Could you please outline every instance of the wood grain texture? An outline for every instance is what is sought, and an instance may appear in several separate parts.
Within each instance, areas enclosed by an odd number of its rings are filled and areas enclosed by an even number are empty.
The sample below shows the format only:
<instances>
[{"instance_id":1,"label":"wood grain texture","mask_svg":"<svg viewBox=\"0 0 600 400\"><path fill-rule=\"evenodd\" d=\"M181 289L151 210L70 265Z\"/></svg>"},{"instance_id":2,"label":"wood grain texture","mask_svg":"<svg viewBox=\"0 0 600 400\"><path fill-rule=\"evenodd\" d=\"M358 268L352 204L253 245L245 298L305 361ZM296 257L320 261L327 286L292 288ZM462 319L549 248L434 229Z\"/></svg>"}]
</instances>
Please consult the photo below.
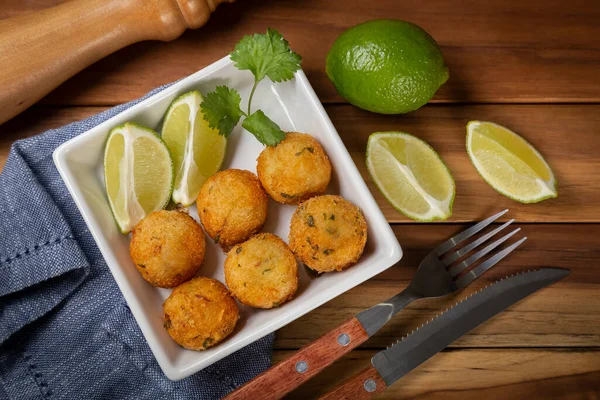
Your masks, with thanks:
<instances>
[{"instance_id":1,"label":"wood grain texture","mask_svg":"<svg viewBox=\"0 0 600 400\"><path fill-rule=\"evenodd\" d=\"M323 0L278 0L245 0L232 5L221 6L202 29L187 32L177 41L170 43L149 42L133 45L106 58L69 81L43 101L48 104L110 105L134 99L158 86L184 77L225 56L243 35L264 30L269 26L280 30L304 59L303 67L321 100L328 103L343 101L326 77L324 70L325 55L338 34L352 25L374 18L400 18L419 24L438 41L450 70L450 78L435 98L435 102L590 102L600 100L600 75L596 72L600 59L600 42L596 39L600 34L600 2L580 0L567 2L534 0L518 2L507 2L503 0L478 1L412 0L402 2L349 0L341 8L338 2ZM0 18L17 15L58 3L62 0L43 0L27 1L7 0L0 10Z\"/></svg>"},{"instance_id":2,"label":"wood grain texture","mask_svg":"<svg viewBox=\"0 0 600 400\"><path fill-rule=\"evenodd\" d=\"M572 272L568 277L538 292L501 313L453 343L451 347L549 347L557 345L564 347L600 347L600 275L596 272L600 261L600 225L531 224L515 225L523 228L518 237L527 236L528 240L509 256L465 289L442 299L424 299L409 305L362 346L369 348L383 348L427 321L442 310L486 285L513 273L545 266L569 268ZM279 349L297 348L315 339L353 315L394 295L406 287L414 275L419 262L434 247L466 227L458 225L412 224L393 227L404 252L404 257L398 264L357 287L343 294L301 318L280 329L276 334L275 347Z\"/></svg>"},{"instance_id":3,"label":"wood grain texture","mask_svg":"<svg viewBox=\"0 0 600 400\"><path fill-rule=\"evenodd\" d=\"M259 399L268 400L279 399L321 372L335 361L341 358L346 354L368 339L368 335L356 317L352 317L314 341L283 360L232 393L225 398L229 400ZM340 343L337 338L344 334L348 340L347 344Z\"/></svg>"},{"instance_id":4,"label":"wood grain texture","mask_svg":"<svg viewBox=\"0 0 600 400\"><path fill-rule=\"evenodd\" d=\"M600 208L596 206L600 201L600 174L596 173L600 168L598 153L600 146L600 105L504 105L500 107L493 105L438 105L425 107L413 113L403 116L383 116L366 112L349 105L329 105L325 108L389 222L411 222L387 202L372 183L365 167L365 149L369 134L377 131L396 130L414 134L430 143L440 154L450 169L456 181L457 189L453 215L449 222L475 221L500 209L509 208L511 217L523 222L600 222ZM481 178L469 160L465 149L466 123L471 119L489 120L503 124L519 133L534 144L545 157L557 176L559 197L536 204L524 205L500 195ZM83 119L102 111L102 107L51 108L39 107L26 112L12 121L0 126L0 167L4 164L9 144L18 138L25 137L75 121Z\"/></svg>"},{"instance_id":5,"label":"wood grain texture","mask_svg":"<svg viewBox=\"0 0 600 400\"><path fill-rule=\"evenodd\" d=\"M39 134L48 130L57 128L89 117L103 111L108 107L79 107L73 108L55 107L34 107L25 111L16 117L0 125L0 172L5 165L12 143L17 140L27 138Z\"/></svg>"},{"instance_id":6,"label":"wood grain texture","mask_svg":"<svg viewBox=\"0 0 600 400\"><path fill-rule=\"evenodd\" d=\"M443 351L433 357L392 385L377 398L382 399L472 400L491 399L505 400L548 399L558 400L577 399L600 399L600 349L553 349L468 349ZM353 352L328 369L327 373L315 377L309 385L304 385L289 395L288 399L313 399L326 393L334 387L368 366L375 351L358 350ZM274 356L275 362L289 355L289 351L275 351Z\"/></svg>"},{"instance_id":7,"label":"wood grain texture","mask_svg":"<svg viewBox=\"0 0 600 400\"><path fill-rule=\"evenodd\" d=\"M200 27L207 21L215 7L221 2L229 0L73 0L35 12L0 20L0 71L0 123L6 121L30 106L73 75L102 58L128 45L146 40L172 41L187 29Z\"/></svg>"},{"instance_id":8,"label":"wood grain texture","mask_svg":"<svg viewBox=\"0 0 600 400\"><path fill-rule=\"evenodd\" d=\"M356 400L373 398L386 389L387 387L385 383L375 368L371 366L358 373L329 392L319 399L326 400Z\"/></svg>"},{"instance_id":9,"label":"wood grain texture","mask_svg":"<svg viewBox=\"0 0 600 400\"><path fill-rule=\"evenodd\" d=\"M139 97L156 87L191 74L226 55L242 35L274 28L279 29L304 58L303 67L339 132L389 221L405 251L402 262L278 331L272 360L277 363L360 311L396 293L409 283L420 260L432 247L466 227L462 222L476 220L504 208L511 208L509 216L517 219L529 239L522 247L466 290L450 298L425 300L411 305L368 341L288 396L292 399L311 399L322 395L368 366L372 355L461 297L509 273L542 265L569 267L572 275L503 312L454 343L451 348L435 356L378 396L383 399L600 399L600 224L598 158L600 123L600 23L600 2L587 0L461 1L433 0L379 1L349 0L342 3L325 0L242 0L221 6L202 29L187 32L171 43L142 42L116 52L69 80L42 101L45 106L30 110L0 126L0 170L12 141L91 116L109 107ZM344 29L362 21L378 18L403 18L423 26L439 43L452 75L427 107L405 116L384 116L367 113L343 103L324 73L324 59L332 43ZM364 167L364 150L371 131L396 130L412 133L430 142L446 161L456 179L458 192L452 219L444 224L414 224L392 209L372 185ZM489 120L506 125L534 143L552 166L559 182L559 198L534 205L521 205L497 194L479 178L464 151L465 124L472 119ZM63 0L4 0L0 9L0 19L18 16L58 4Z\"/></svg>"},{"instance_id":10,"label":"wood grain texture","mask_svg":"<svg viewBox=\"0 0 600 400\"><path fill-rule=\"evenodd\" d=\"M413 134L425 140L437 150L455 178L456 184L456 194L452 218L448 221L471 221L481 219L495 209L511 208L511 216L519 221L538 222L600 222L600 209L596 205L596 201L586 201L600 195L600 175L595 173L600 167L600 159L596 150L600 145L600 105L565 106L557 105L538 106L526 105L508 105L500 107L493 105L482 105L449 106L437 105L426 107L404 116L382 116L346 106L329 106L327 111L384 213L390 222L409 221L406 217L395 211L383 197L372 183L365 167L365 150L368 137L374 131L400 131ZM500 195L481 178L470 161L465 149L466 124L470 120L488 120L501 124L522 135L538 149L552 168L558 181L558 198L536 204L523 205Z\"/></svg>"}]
</instances>

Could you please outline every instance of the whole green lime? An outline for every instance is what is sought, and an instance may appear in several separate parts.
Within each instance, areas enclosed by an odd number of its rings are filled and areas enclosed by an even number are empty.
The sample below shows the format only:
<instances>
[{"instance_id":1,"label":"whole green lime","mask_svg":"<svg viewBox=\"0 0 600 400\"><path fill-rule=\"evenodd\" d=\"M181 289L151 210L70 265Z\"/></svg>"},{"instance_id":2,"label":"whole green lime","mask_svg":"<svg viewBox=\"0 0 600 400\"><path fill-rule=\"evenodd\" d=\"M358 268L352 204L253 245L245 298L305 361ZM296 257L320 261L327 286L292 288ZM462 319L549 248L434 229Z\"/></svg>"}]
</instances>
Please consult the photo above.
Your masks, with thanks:
<instances>
[{"instance_id":1,"label":"whole green lime","mask_svg":"<svg viewBox=\"0 0 600 400\"><path fill-rule=\"evenodd\" d=\"M385 114L401 114L416 110L428 102L443 83L448 80L449 72L445 65L437 43L430 35L417 25L402 20L373 20L355 26L345 31L338 37L327 55L326 70L328 76L338 91L347 101L365 110Z\"/></svg>"}]
</instances>

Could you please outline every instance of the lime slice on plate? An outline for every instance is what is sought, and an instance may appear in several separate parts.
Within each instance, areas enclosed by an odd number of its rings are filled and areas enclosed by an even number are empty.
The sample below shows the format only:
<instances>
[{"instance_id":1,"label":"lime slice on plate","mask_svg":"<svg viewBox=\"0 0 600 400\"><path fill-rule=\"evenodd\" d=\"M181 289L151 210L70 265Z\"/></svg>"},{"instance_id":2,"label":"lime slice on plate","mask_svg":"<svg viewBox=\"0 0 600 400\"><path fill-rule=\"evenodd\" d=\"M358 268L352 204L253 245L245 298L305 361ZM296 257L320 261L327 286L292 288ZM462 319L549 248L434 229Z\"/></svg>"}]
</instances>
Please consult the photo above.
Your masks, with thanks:
<instances>
[{"instance_id":1,"label":"lime slice on plate","mask_svg":"<svg viewBox=\"0 0 600 400\"><path fill-rule=\"evenodd\" d=\"M226 146L226 138L218 134L218 130L210 128L199 107L203 100L202 95L197 91L192 91L184 94L173 101L166 113L162 130L162 137L172 154L175 171L175 183L172 197L174 202L188 207L195 202L202 186L209 177L219 171L225 156Z\"/></svg>"},{"instance_id":2,"label":"lime slice on plate","mask_svg":"<svg viewBox=\"0 0 600 400\"><path fill-rule=\"evenodd\" d=\"M110 206L121 232L128 233L142 219L151 212L164 208L168 203L171 196L173 184L173 166L168 149L157 133L150 129L133 123L126 123L111 129L105 148L104 161L105 183Z\"/></svg>"},{"instance_id":3,"label":"lime slice on plate","mask_svg":"<svg viewBox=\"0 0 600 400\"><path fill-rule=\"evenodd\" d=\"M368 142L366 158L367 168L373 180L386 199L399 211L411 218L420 221L445 220L451 216L453 200L455 195L455 184L450 172L434 149L427 143L409 134L398 132L378 132L370 135Z\"/></svg>"},{"instance_id":4,"label":"lime slice on plate","mask_svg":"<svg viewBox=\"0 0 600 400\"><path fill-rule=\"evenodd\" d=\"M471 161L479 173L487 183L500 193L514 200L524 203L534 203L549 198L557 197L556 180L549 166L539 152L529 143L519 135L501 126L491 122L471 121L467 126L466 148Z\"/></svg>"}]
</instances>

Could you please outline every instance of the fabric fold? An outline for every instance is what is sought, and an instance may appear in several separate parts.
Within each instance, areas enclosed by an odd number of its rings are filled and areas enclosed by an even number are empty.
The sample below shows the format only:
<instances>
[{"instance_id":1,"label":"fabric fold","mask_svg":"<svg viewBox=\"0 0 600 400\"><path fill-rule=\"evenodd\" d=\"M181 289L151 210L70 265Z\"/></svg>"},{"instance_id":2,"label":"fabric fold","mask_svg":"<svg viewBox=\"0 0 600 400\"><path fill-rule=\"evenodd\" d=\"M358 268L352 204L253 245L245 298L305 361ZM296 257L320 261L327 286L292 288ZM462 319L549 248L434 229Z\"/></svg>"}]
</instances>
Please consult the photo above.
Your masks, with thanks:
<instances>
[{"instance_id":1,"label":"fabric fold","mask_svg":"<svg viewBox=\"0 0 600 400\"><path fill-rule=\"evenodd\" d=\"M71 231L52 199L44 190L15 146L13 146L5 168L0 178L0 343L31 322L44 315L75 290L88 273L88 263L78 244L74 239Z\"/></svg>"},{"instance_id":2,"label":"fabric fold","mask_svg":"<svg viewBox=\"0 0 600 400\"><path fill-rule=\"evenodd\" d=\"M87 227L53 164L52 153L59 145L99 124L141 100L118 106L92 117L15 143L0 177L0 398L84 398L89 399L120 398L143 399L217 399L269 367L274 334L270 334L194 375L176 382L171 381L163 374L114 280ZM161 87L146 96L160 92Z\"/></svg>"}]
</instances>

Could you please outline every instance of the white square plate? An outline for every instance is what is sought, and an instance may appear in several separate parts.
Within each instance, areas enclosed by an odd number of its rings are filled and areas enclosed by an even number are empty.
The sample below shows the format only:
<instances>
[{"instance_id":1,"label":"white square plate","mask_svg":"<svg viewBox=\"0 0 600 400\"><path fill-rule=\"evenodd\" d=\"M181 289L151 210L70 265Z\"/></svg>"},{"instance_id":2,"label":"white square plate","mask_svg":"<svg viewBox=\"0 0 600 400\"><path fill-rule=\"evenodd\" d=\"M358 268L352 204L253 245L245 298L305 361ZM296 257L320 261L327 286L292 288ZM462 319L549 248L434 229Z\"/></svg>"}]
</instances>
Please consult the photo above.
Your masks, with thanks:
<instances>
[{"instance_id":1,"label":"white square plate","mask_svg":"<svg viewBox=\"0 0 600 400\"><path fill-rule=\"evenodd\" d=\"M269 310L259 310L241 306L241 318L234 333L225 341L209 350L198 352L183 349L174 342L163 328L162 305L170 290L153 287L144 280L134 267L129 255L129 237L120 233L113 219L105 194L103 172L103 154L105 142L110 129L127 121L133 121L159 131L164 113L171 101L183 93L196 89L204 93L214 90L215 86L225 84L239 91L245 103L253 83L253 75L248 71L238 71L226 57L167 88L79 136L61 145L54 153L54 162L93 236L157 360L167 377L176 381L190 375L283 326L395 264L402 256L402 250L389 225L378 207L339 136L302 71L297 72L294 79L288 82L274 84L267 79L260 83L254 97L253 108L260 108L284 130L310 133L321 142L331 161L334 170L328 192L338 194L358 205L364 212L368 225L368 240L364 255L356 265L342 272L325 274L312 280L301 266L299 288L295 298L281 307ZM231 134L223 167L245 169L255 172L256 159L263 147L252 135L244 131L240 124ZM263 231L275 233L287 241L290 218L296 207L270 201L268 219ZM225 255L217 245L207 237L206 258L199 274L224 281L223 266ZM197 210L192 206L189 213L197 219Z\"/></svg>"}]
</instances>

